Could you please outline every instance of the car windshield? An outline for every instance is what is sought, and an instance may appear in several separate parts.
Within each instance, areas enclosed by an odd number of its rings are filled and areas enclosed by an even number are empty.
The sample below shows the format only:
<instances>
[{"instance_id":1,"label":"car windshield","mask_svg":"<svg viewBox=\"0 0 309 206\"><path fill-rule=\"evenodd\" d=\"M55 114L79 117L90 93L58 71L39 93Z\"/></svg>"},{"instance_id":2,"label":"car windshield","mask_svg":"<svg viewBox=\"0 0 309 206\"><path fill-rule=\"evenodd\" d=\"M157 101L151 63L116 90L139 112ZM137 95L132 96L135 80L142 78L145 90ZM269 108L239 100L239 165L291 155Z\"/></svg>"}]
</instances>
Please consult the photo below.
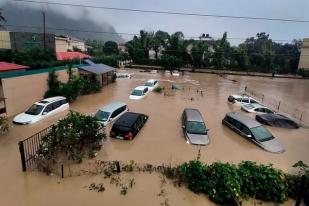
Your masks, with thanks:
<instances>
[{"instance_id":1,"label":"car windshield","mask_svg":"<svg viewBox=\"0 0 309 206\"><path fill-rule=\"evenodd\" d=\"M186 128L188 133L195 134L207 134L207 132L205 124L202 122L188 121L190 122L187 122Z\"/></svg>"},{"instance_id":2,"label":"car windshield","mask_svg":"<svg viewBox=\"0 0 309 206\"><path fill-rule=\"evenodd\" d=\"M103 111L99 110L95 115L95 119L96 118L101 121L107 121L109 116L110 116L110 113L108 112Z\"/></svg>"},{"instance_id":3,"label":"car windshield","mask_svg":"<svg viewBox=\"0 0 309 206\"><path fill-rule=\"evenodd\" d=\"M246 104L248 105L244 105L245 107L249 109L253 109L255 107L251 104Z\"/></svg>"},{"instance_id":4,"label":"car windshield","mask_svg":"<svg viewBox=\"0 0 309 206\"><path fill-rule=\"evenodd\" d=\"M131 94L131 95L138 96L142 96L143 95L143 91L141 90L133 90Z\"/></svg>"},{"instance_id":5,"label":"car windshield","mask_svg":"<svg viewBox=\"0 0 309 206\"><path fill-rule=\"evenodd\" d=\"M270 132L264 127L262 126L257 126L259 127L252 128L250 129L252 133L256 140L263 142L264 141L270 140L274 138Z\"/></svg>"},{"instance_id":6,"label":"car windshield","mask_svg":"<svg viewBox=\"0 0 309 206\"><path fill-rule=\"evenodd\" d=\"M24 113L31 115L36 115L40 114L44 107L45 106L41 105L34 104Z\"/></svg>"},{"instance_id":7,"label":"car windshield","mask_svg":"<svg viewBox=\"0 0 309 206\"><path fill-rule=\"evenodd\" d=\"M151 82L146 82L145 85L146 86L152 87L153 85L153 83Z\"/></svg>"}]
</instances>

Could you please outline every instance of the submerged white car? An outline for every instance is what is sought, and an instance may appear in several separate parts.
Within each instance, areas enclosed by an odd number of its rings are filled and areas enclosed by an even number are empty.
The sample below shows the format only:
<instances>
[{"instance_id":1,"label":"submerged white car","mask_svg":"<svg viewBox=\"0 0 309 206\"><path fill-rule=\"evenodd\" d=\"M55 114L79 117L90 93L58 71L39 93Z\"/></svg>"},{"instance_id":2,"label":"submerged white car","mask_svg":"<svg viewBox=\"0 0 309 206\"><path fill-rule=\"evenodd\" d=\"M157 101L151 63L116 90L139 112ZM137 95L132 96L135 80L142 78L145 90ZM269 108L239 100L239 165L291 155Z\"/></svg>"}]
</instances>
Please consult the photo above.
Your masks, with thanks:
<instances>
[{"instance_id":1,"label":"submerged white car","mask_svg":"<svg viewBox=\"0 0 309 206\"><path fill-rule=\"evenodd\" d=\"M273 111L266 107L262 105L255 103L247 103L249 104L245 104L241 106L241 109L247 112L252 113L257 113L261 114L266 113L274 113Z\"/></svg>"},{"instance_id":2,"label":"submerged white car","mask_svg":"<svg viewBox=\"0 0 309 206\"><path fill-rule=\"evenodd\" d=\"M172 72L172 76L180 76L180 75L178 70L173 70Z\"/></svg>"},{"instance_id":3,"label":"submerged white car","mask_svg":"<svg viewBox=\"0 0 309 206\"><path fill-rule=\"evenodd\" d=\"M41 101L35 103L26 111L18 115L13 119L13 123L17 124L21 124L25 125L26 124L32 124L37 122L45 118L49 117L58 113L66 110L69 109L69 105L67 102L66 98L61 96L56 96L58 97L53 97L41 100Z\"/></svg>"},{"instance_id":4,"label":"submerged white car","mask_svg":"<svg viewBox=\"0 0 309 206\"><path fill-rule=\"evenodd\" d=\"M147 86L139 86L134 89L129 97L131 99L138 100L144 98L149 92L149 90Z\"/></svg>"},{"instance_id":5,"label":"submerged white car","mask_svg":"<svg viewBox=\"0 0 309 206\"><path fill-rule=\"evenodd\" d=\"M117 119L122 115L128 111L129 111L127 104L123 102L117 101L116 101L109 103L110 104L104 106L98 110L94 117L104 126L105 126L110 123Z\"/></svg>"},{"instance_id":6,"label":"submerged white car","mask_svg":"<svg viewBox=\"0 0 309 206\"><path fill-rule=\"evenodd\" d=\"M157 87L158 87L158 81L153 79L151 79L147 81L146 82L144 85L144 86L149 87L147 88L151 91Z\"/></svg>"},{"instance_id":7,"label":"submerged white car","mask_svg":"<svg viewBox=\"0 0 309 206\"><path fill-rule=\"evenodd\" d=\"M241 105L249 103L258 103L258 101L249 96L244 94L243 95L239 95L238 94L234 95L230 95L228 98L228 102L232 104L241 106Z\"/></svg>"}]
</instances>

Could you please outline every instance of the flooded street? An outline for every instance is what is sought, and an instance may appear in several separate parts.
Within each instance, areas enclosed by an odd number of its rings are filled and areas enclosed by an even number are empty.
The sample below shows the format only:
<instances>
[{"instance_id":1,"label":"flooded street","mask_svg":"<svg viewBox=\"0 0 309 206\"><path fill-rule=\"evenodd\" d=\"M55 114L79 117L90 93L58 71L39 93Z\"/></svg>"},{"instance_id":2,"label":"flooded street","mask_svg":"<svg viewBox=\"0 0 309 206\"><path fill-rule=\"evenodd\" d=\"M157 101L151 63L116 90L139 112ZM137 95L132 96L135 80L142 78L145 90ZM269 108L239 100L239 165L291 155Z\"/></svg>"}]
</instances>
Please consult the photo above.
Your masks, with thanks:
<instances>
[{"instance_id":1,"label":"flooded street","mask_svg":"<svg viewBox=\"0 0 309 206\"><path fill-rule=\"evenodd\" d=\"M142 73L137 70L132 70L135 76L131 79L118 79L116 83L102 89L101 93L79 97L77 101L71 104L71 109L85 114L95 113L97 109L114 100L119 100L127 103L130 111L142 113L149 115L149 120L133 141L124 141L108 138L96 159L105 160L133 160L140 163L148 163L159 165L163 163L175 165L196 158L199 147L201 151L201 161L208 163L216 161L237 163L243 160L249 160L266 164L270 163L286 172L293 172L292 165L300 159L309 164L309 129L301 128L297 130L268 127L269 131L284 145L286 151L282 154L273 154L265 151L243 138L225 126L221 122L227 112L234 111L242 112L240 108L227 103L227 97L231 94L243 92L246 85L270 96L301 108L309 113L309 80L281 79L276 79L256 77L228 76L232 81L214 74L190 74L178 77L174 77L161 73L156 74ZM165 199L157 195L160 191L160 178L158 174L138 174L134 176L136 184L125 196L121 196L116 188L106 183L106 191L102 193L91 192L86 187L93 182L107 182L101 176L91 176L71 177L62 179L56 176L50 177L35 171L22 173L17 142L49 126L65 114L60 115L30 126L11 125L10 132L0 138L0 163L1 167L0 176L0 197L2 205L103 205L146 205L160 205L168 197L169 205L213 205L205 195L197 195L184 188L175 188L168 180L164 187L168 194ZM210 144L202 147L187 144L182 132L180 119L184 108L195 108L199 109L209 129ZM129 100L129 93L135 87L143 84L148 79L158 79L160 86L164 86L166 95L152 92L142 100ZM170 90L173 83L179 90ZM252 205L253 201L248 201L243 205ZM292 201L288 201L283 205L291 205ZM109 134L110 126L105 130Z\"/></svg>"}]
</instances>

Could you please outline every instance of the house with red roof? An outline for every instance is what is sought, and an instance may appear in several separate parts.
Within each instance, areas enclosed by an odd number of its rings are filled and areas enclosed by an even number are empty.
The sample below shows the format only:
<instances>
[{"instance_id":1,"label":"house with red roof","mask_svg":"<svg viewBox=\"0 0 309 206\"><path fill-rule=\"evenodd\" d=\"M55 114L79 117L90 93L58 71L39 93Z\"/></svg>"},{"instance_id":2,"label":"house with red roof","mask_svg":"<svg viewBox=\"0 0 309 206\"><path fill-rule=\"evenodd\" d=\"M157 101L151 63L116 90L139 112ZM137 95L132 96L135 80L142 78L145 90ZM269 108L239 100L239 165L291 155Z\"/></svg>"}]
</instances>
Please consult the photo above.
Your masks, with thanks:
<instances>
[{"instance_id":1,"label":"house with red roof","mask_svg":"<svg viewBox=\"0 0 309 206\"><path fill-rule=\"evenodd\" d=\"M92 57L88 55L80 52L56 52L56 56L57 60L61 61L66 60L81 59L85 59L90 58Z\"/></svg>"},{"instance_id":2,"label":"house with red roof","mask_svg":"<svg viewBox=\"0 0 309 206\"><path fill-rule=\"evenodd\" d=\"M22 65L12 63L4 62L0 62L0 72L5 72L16 71L20 71L25 70L30 67Z\"/></svg>"}]
</instances>

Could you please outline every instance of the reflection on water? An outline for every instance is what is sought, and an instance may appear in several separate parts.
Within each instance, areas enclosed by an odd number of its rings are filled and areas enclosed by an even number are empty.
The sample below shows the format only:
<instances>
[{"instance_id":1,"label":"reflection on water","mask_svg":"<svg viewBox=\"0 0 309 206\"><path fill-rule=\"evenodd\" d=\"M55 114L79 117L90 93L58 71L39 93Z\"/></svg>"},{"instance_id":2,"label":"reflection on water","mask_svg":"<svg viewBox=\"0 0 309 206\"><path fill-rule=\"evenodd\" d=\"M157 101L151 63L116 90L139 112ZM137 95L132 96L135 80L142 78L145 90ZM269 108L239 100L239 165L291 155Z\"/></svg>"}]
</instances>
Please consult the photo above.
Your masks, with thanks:
<instances>
[{"instance_id":1,"label":"reflection on water","mask_svg":"<svg viewBox=\"0 0 309 206\"><path fill-rule=\"evenodd\" d=\"M227 103L228 95L244 91L245 84L301 107L309 108L309 96L306 91L309 87L309 81L286 79L270 79L266 78L231 76L237 81L231 81L212 74L186 74L185 76L175 77L162 72L155 74L141 73L137 70L133 70L134 75L132 79L118 79L116 83L104 88L101 93L79 97L77 101L70 105L72 109L85 114L95 113L97 109L113 100L121 100L128 104L130 111L144 113L149 115L149 120L133 141L124 141L108 138L103 149L96 158L107 160L134 160L141 163L148 162L154 164L170 163L175 164L196 158L199 147L187 144L180 126L180 117L184 108L198 108L210 130L210 145L201 147L201 161L208 162L219 161L236 163L246 159L263 163L273 163L275 167L288 171L292 171L291 166L300 159L309 164L309 130L303 128L295 130L267 127L280 142L285 146L286 152L282 154L274 154L266 152L241 137L220 123L226 112L233 111L241 112L239 107L235 107ZM94 205L101 205L103 201L108 205L129 205L144 205L145 200L150 205L158 205L163 201L156 196L160 189L157 175L137 175L136 186L127 196L123 197L112 188L107 187L107 191L101 194L92 193L82 188L94 181L103 181L103 177L75 177L61 180L57 177L47 177L36 172L28 172L22 175L17 143L18 141L35 133L51 124L65 114L61 114L57 116L34 125L28 126L12 125L11 131L7 135L0 137L0 163L1 167L0 176L1 185L0 189L1 205L83 205L87 204ZM183 188L175 189L170 184L167 188L170 205L213 205L206 197L196 195ZM151 78L159 80L159 84L164 87L165 95L152 92L142 100L129 100L130 90L139 85L143 85L146 80ZM171 89L172 85L177 86L176 90ZM284 205L291 205L290 201ZM105 130L109 132L110 126Z\"/></svg>"}]
</instances>

